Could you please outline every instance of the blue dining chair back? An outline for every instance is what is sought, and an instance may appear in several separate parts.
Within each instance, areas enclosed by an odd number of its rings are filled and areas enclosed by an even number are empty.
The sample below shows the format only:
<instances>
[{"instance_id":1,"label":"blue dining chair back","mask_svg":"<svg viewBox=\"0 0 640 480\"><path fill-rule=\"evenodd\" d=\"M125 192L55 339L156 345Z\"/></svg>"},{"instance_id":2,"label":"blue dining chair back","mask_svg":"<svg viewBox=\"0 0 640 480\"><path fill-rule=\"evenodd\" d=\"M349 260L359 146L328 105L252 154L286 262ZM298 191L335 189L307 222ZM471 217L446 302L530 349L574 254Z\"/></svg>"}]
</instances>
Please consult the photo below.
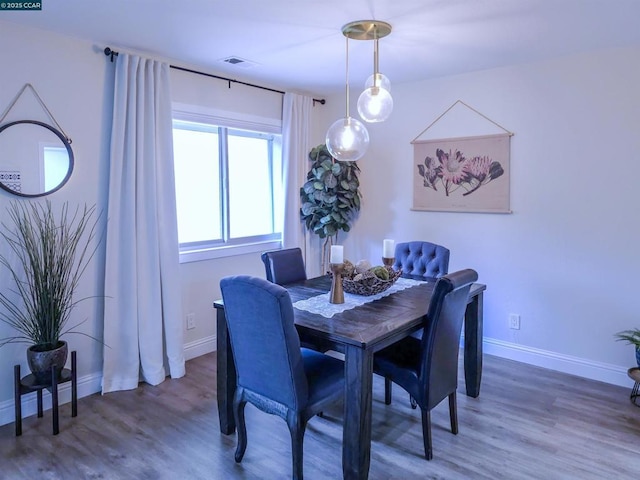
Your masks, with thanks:
<instances>
[{"instance_id":1,"label":"blue dining chair back","mask_svg":"<svg viewBox=\"0 0 640 480\"><path fill-rule=\"evenodd\" d=\"M340 360L318 352L302 348L294 323L293 307L288 291L279 285L257 277L241 275L222 278L220 282L231 346L236 366L237 384L233 404L234 415L238 431L238 441L235 457L236 462L241 462L247 447L247 438L244 409L248 401L264 412L277 415L286 420L291 435L293 480L303 480L303 437L308 420L322 411L326 406L342 397L344 390L344 363Z\"/></svg>"},{"instance_id":2,"label":"blue dining chair back","mask_svg":"<svg viewBox=\"0 0 640 480\"><path fill-rule=\"evenodd\" d=\"M448 396L451 428L454 434L458 433L456 394L458 379L458 359L461 330L471 284L479 278L473 269L467 269L445 275L437 280L425 319L424 333L421 338L410 336L374 354L374 372L385 377L385 388L388 382L394 382L405 390L421 409L425 457L429 460L433 458L431 432L430 411ZM392 398L385 390L385 403L389 404Z\"/></svg>"},{"instance_id":3,"label":"blue dining chair back","mask_svg":"<svg viewBox=\"0 0 640 480\"><path fill-rule=\"evenodd\" d=\"M301 249L297 247L294 248L284 249L265 252L260 256L265 266L265 272L267 280L280 285L284 285L306 280L307 279L304 261Z\"/></svg>"},{"instance_id":4,"label":"blue dining chair back","mask_svg":"<svg viewBox=\"0 0 640 480\"><path fill-rule=\"evenodd\" d=\"M438 278L448 273L450 253L449 249L440 245L424 241L413 241L409 242L396 243L395 251L395 261L393 267L397 270L402 269L404 274L415 275L430 278Z\"/></svg>"}]
</instances>

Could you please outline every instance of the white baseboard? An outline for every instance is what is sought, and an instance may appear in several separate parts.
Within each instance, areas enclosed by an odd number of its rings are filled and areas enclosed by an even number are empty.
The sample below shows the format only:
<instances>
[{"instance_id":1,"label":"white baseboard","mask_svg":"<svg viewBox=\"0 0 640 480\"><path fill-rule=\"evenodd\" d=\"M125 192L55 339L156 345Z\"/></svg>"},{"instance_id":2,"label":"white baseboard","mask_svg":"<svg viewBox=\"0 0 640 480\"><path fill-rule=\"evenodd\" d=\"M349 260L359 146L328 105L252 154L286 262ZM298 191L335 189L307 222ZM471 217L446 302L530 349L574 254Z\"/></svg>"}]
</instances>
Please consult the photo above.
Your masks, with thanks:
<instances>
[{"instance_id":1,"label":"white baseboard","mask_svg":"<svg viewBox=\"0 0 640 480\"><path fill-rule=\"evenodd\" d=\"M214 351L216 350L216 336L214 335L212 336L203 338L193 342L190 342L184 345L184 350L185 360L189 360Z\"/></svg>"},{"instance_id":2,"label":"white baseboard","mask_svg":"<svg viewBox=\"0 0 640 480\"><path fill-rule=\"evenodd\" d=\"M627 376L627 368L615 365L598 362L521 345L490 338L484 338L483 345L484 353L525 363L589 379L626 387L633 386L633 381Z\"/></svg>"}]
</instances>

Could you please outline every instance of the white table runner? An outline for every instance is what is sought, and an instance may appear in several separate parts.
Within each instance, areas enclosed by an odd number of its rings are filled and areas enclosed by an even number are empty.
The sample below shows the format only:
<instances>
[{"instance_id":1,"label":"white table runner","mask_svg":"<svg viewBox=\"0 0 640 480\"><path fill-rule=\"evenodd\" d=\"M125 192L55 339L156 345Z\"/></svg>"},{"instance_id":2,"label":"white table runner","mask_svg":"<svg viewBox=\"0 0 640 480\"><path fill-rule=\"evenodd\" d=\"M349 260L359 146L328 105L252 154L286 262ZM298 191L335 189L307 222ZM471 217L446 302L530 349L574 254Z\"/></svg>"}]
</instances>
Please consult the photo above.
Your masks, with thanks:
<instances>
[{"instance_id":1,"label":"white table runner","mask_svg":"<svg viewBox=\"0 0 640 480\"><path fill-rule=\"evenodd\" d=\"M399 278L390 288L383 292L375 295L366 296L344 293L344 303L340 304L333 304L329 302L330 292L318 295L305 300L301 300L294 303L292 307L329 318L336 314L379 299L397 292L424 283L417 280L403 278Z\"/></svg>"}]
</instances>

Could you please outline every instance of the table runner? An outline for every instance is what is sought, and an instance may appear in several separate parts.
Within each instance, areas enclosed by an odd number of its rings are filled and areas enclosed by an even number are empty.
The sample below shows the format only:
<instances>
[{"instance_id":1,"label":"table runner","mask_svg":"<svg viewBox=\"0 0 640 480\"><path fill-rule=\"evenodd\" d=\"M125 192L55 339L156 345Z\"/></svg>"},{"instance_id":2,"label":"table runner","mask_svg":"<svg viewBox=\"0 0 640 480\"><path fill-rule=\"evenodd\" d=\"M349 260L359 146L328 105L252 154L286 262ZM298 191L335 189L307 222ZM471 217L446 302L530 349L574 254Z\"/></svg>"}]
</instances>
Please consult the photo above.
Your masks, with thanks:
<instances>
[{"instance_id":1,"label":"table runner","mask_svg":"<svg viewBox=\"0 0 640 480\"><path fill-rule=\"evenodd\" d=\"M362 296L344 292L344 303L340 304L333 304L329 302L330 292L325 293L303 300L293 303L293 307L302 310L329 318L336 314L379 299L392 294L398 291L418 285L424 282L416 280L403 278L399 278L390 288L381 293L369 296Z\"/></svg>"}]
</instances>

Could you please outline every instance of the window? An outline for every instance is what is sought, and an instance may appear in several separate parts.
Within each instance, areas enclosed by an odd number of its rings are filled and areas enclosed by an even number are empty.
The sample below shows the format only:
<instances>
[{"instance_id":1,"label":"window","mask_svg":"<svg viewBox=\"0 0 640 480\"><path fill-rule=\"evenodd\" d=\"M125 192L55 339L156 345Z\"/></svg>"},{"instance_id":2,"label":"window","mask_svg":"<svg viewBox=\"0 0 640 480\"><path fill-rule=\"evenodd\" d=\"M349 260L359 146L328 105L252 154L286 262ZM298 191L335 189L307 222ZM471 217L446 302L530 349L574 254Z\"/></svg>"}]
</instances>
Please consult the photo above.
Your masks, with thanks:
<instances>
[{"instance_id":1,"label":"window","mask_svg":"<svg viewBox=\"0 0 640 480\"><path fill-rule=\"evenodd\" d=\"M195 120L186 115L174 115L173 132L177 214L181 261L191 261L280 247L281 233L282 190L280 177L281 167L281 134L271 132L237 128L239 121L224 126L219 118L207 119L201 115Z\"/></svg>"}]
</instances>

